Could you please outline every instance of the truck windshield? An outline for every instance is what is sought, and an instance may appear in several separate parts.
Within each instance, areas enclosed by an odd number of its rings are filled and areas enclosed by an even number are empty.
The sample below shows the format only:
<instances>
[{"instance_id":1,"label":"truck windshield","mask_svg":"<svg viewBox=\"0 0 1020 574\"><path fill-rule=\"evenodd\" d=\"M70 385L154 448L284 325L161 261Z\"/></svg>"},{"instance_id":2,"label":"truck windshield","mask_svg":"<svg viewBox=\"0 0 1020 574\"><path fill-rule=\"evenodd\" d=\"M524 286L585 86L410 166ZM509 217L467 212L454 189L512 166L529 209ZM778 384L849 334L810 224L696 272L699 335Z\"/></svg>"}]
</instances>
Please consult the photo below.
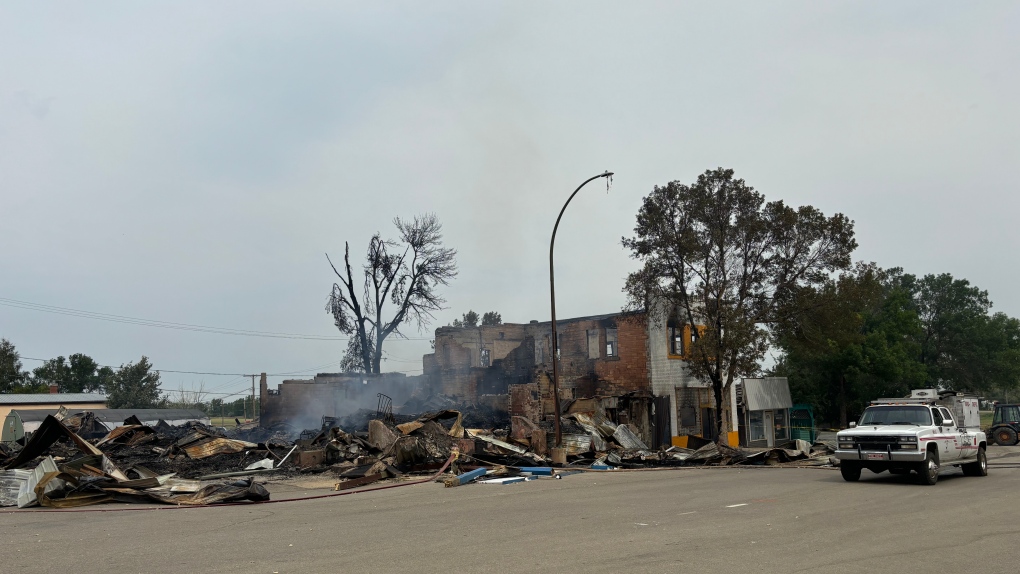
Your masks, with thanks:
<instances>
[{"instance_id":1,"label":"truck windshield","mask_svg":"<svg viewBox=\"0 0 1020 574\"><path fill-rule=\"evenodd\" d=\"M929 408L924 406L879 406L877 407L868 407L864 412L859 423L860 426L901 424L928 426L933 424Z\"/></svg>"}]
</instances>

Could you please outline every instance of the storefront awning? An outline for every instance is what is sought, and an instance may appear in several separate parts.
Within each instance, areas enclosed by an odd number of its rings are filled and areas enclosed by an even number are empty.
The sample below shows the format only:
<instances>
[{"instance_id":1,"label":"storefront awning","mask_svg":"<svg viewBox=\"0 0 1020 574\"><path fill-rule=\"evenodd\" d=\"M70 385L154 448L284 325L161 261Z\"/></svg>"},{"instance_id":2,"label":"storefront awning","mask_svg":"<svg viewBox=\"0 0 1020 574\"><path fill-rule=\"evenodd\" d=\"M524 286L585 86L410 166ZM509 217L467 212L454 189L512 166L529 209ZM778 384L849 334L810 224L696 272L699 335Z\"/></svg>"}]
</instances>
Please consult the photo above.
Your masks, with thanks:
<instances>
[{"instance_id":1,"label":"storefront awning","mask_svg":"<svg viewBox=\"0 0 1020 574\"><path fill-rule=\"evenodd\" d=\"M742 379L745 406L748 411L787 409L792 407L792 401L789 389L787 378L783 377L769 377L761 379Z\"/></svg>"}]
</instances>

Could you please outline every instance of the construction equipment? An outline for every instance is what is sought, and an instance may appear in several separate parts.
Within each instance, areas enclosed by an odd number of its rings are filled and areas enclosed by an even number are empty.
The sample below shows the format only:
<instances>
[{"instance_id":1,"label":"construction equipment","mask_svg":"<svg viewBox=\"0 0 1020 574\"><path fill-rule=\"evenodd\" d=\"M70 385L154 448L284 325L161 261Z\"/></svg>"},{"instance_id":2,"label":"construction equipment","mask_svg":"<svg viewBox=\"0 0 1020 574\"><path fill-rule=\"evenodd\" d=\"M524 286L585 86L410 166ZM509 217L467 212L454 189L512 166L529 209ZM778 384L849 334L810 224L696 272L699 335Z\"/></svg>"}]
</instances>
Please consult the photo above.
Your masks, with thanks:
<instances>
[{"instance_id":1,"label":"construction equipment","mask_svg":"<svg viewBox=\"0 0 1020 574\"><path fill-rule=\"evenodd\" d=\"M1020 404L996 404L994 412L992 425L987 432L993 439L996 444L1003 446L1011 446L1017 444L1020 431Z\"/></svg>"}]
</instances>

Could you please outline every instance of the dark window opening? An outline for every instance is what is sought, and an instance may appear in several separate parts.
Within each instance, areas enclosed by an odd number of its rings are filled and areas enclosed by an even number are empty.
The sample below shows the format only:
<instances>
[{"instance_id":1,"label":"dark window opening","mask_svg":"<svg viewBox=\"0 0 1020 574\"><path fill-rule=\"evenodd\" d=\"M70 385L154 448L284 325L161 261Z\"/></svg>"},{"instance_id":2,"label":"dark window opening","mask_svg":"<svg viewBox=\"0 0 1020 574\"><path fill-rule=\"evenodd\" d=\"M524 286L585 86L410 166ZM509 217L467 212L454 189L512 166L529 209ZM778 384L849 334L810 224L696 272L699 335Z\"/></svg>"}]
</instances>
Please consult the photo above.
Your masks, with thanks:
<instances>
[{"instance_id":1,"label":"dark window opening","mask_svg":"<svg viewBox=\"0 0 1020 574\"><path fill-rule=\"evenodd\" d=\"M669 347L669 355L683 356L685 354L685 350L683 332L683 324L674 319L670 319L667 324Z\"/></svg>"},{"instance_id":2,"label":"dark window opening","mask_svg":"<svg viewBox=\"0 0 1020 574\"><path fill-rule=\"evenodd\" d=\"M606 357L617 357L618 355L617 328L606 328Z\"/></svg>"},{"instance_id":3,"label":"dark window opening","mask_svg":"<svg viewBox=\"0 0 1020 574\"><path fill-rule=\"evenodd\" d=\"M490 351L487 349L482 349L480 352L480 367L490 367Z\"/></svg>"}]
</instances>

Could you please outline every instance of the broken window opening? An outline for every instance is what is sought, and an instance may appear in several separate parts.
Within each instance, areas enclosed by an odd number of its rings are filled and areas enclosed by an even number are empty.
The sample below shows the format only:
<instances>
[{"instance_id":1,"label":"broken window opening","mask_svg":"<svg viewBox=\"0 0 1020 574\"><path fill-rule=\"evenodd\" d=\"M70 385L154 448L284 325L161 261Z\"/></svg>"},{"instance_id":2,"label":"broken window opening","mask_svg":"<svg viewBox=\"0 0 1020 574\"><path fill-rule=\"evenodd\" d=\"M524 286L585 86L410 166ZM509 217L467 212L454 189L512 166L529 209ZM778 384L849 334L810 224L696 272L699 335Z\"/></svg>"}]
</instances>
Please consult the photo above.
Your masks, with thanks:
<instances>
[{"instance_id":1,"label":"broken window opening","mask_svg":"<svg viewBox=\"0 0 1020 574\"><path fill-rule=\"evenodd\" d=\"M480 349L480 367L490 367L490 350L486 349Z\"/></svg>"},{"instance_id":2,"label":"broken window opening","mask_svg":"<svg viewBox=\"0 0 1020 574\"><path fill-rule=\"evenodd\" d=\"M669 350L669 354L675 356L685 356L684 338L683 336L684 328L683 324L674 319L670 319L667 324Z\"/></svg>"},{"instance_id":3,"label":"broken window opening","mask_svg":"<svg viewBox=\"0 0 1020 574\"><path fill-rule=\"evenodd\" d=\"M618 357L618 351L617 328L606 328L606 357Z\"/></svg>"}]
</instances>

